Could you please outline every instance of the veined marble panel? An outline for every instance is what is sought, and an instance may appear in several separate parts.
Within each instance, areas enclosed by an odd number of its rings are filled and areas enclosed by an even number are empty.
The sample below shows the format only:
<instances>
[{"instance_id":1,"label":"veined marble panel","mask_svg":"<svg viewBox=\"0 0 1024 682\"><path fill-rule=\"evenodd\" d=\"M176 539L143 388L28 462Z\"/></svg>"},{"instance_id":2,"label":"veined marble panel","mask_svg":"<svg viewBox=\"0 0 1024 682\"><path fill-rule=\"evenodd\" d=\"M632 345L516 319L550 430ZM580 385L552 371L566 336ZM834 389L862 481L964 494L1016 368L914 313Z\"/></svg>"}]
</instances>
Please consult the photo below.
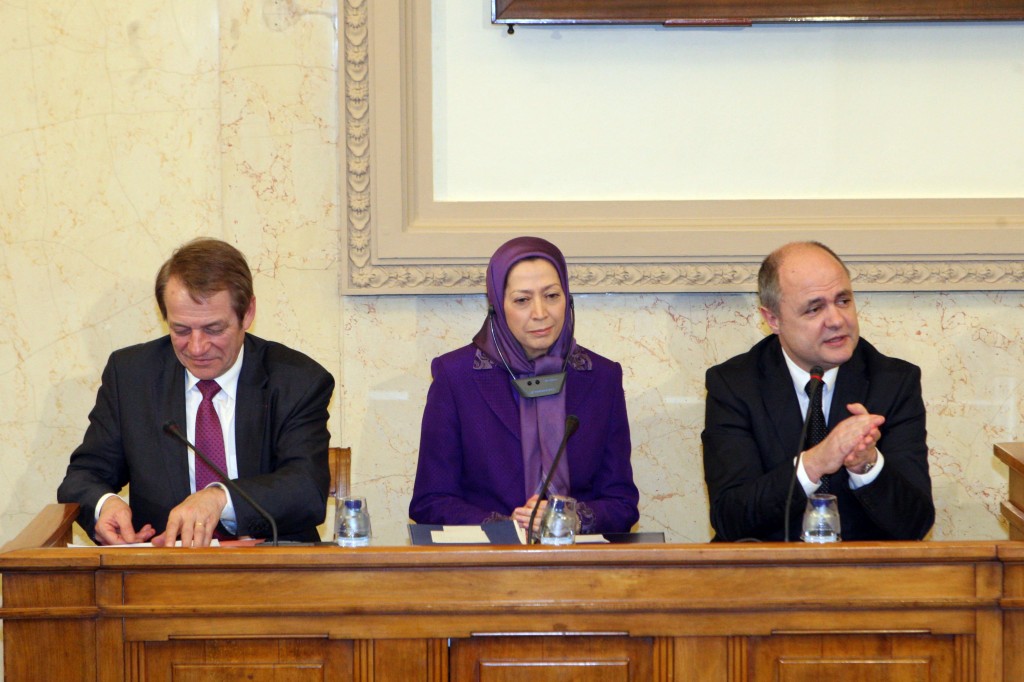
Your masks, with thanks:
<instances>
[{"instance_id":1,"label":"veined marble panel","mask_svg":"<svg viewBox=\"0 0 1024 682\"><path fill-rule=\"evenodd\" d=\"M883 352L912 361L922 367L924 396L927 408L931 470L938 515L932 539L1001 538L1007 534L998 512L1007 487L1005 467L992 457L992 443L1024 437L1024 397L1020 386L1024 371L1024 297L1017 293L905 294L873 293L858 296L862 334ZM664 531L669 542L704 542L710 537L700 444L704 412L704 370L746 350L764 334L752 295L576 295L577 342L622 363L633 445L634 474L641 492L641 530ZM469 342L484 318L484 296L454 297L346 298L343 315L347 349L343 363L347 381L340 398L345 406L343 439L354 451L353 489L369 499L379 540L388 544L406 541L404 523L415 473L419 424L429 382L430 359Z\"/></svg>"},{"instance_id":2,"label":"veined marble panel","mask_svg":"<svg viewBox=\"0 0 1024 682\"><path fill-rule=\"evenodd\" d=\"M336 2L178 1L167 3L68 3L57 0L35 0L0 4L0 81L6 96L0 120L0 317L0 370L6 378L1 412L0 544L11 538L43 505L53 501L71 450L80 442L108 354L115 349L166 333L151 294L155 272L174 247L197 235L220 236L237 244L249 257L256 279L258 313L253 332L299 347L339 375L341 333L338 288L337 71ZM334 401L331 428L340 433L340 402Z\"/></svg>"}]
</instances>

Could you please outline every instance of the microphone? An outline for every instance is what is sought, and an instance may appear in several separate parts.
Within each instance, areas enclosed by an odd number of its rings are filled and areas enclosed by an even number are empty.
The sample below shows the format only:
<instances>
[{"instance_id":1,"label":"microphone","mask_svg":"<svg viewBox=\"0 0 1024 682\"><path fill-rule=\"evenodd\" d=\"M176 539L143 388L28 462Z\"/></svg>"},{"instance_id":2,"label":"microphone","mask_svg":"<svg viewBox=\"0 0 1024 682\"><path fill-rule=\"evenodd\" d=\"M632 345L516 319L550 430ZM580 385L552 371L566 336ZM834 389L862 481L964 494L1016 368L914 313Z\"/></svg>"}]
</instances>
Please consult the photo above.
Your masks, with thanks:
<instances>
[{"instance_id":1,"label":"microphone","mask_svg":"<svg viewBox=\"0 0 1024 682\"><path fill-rule=\"evenodd\" d=\"M797 476L797 472L806 439L809 422L810 410L822 390L824 371L821 366L815 365L810 369L810 380L812 387L809 397L808 411L805 417L797 449L798 453L793 469L787 493L784 516L784 542L790 542L790 513L793 493Z\"/></svg>"},{"instance_id":2,"label":"microphone","mask_svg":"<svg viewBox=\"0 0 1024 682\"><path fill-rule=\"evenodd\" d=\"M163 431L182 442L199 457L219 476L221 480L232 493L237 495L249 504L265 519L270 523L272 534L272 546L278 546L278 532L276 523L273 517L257 503L243 490L221 469L210 461L208 457L194 446L186 437L174 420L169 420L163 424Z\"/></svg>"},{"instance_id":3,"label":"microphone","mask_svg":"<svg viewBox=\"0 0 1024 682\"><path fill-rule=\"evenodd\" d=\"M564 435L558 450L550 468L538 491L538 499L531 513L527 530L527 544L534 544L533 539L533 528L536 515L541 501L546 499L548 488L553 474L557 467L564 452L569 438L575 433L579 426L579 419L574 415L568 415L566 418Z\"/></svg>"}]
</instances>

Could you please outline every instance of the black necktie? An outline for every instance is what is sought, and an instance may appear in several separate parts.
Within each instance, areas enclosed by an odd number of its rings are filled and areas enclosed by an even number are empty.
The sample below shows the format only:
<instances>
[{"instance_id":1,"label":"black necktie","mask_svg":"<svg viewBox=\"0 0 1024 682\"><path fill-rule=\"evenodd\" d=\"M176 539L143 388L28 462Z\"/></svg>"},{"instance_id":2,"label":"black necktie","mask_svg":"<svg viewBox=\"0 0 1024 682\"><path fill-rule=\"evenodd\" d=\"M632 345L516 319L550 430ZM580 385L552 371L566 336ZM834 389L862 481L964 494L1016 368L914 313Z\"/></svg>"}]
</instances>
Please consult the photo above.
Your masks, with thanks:
<instances>
[{"instance_id":1,"label":"black necktie","mask_svg":"<svg viewBox=\"0 0 1024 682\"><path fill-rule=\"evenodd\" d=\"M807 437L804 446L805 450L809 449L821 442L826 437L827 429L822 404L822 393L824 385L816 391L813 390L814 381L812 379L805 387L805 391L811 399L809 404L807 417L808 421ZM820 480L820 486L816 492L820 493L829 493L829 475L823 475Z\"/></svg>"}]
</instances>

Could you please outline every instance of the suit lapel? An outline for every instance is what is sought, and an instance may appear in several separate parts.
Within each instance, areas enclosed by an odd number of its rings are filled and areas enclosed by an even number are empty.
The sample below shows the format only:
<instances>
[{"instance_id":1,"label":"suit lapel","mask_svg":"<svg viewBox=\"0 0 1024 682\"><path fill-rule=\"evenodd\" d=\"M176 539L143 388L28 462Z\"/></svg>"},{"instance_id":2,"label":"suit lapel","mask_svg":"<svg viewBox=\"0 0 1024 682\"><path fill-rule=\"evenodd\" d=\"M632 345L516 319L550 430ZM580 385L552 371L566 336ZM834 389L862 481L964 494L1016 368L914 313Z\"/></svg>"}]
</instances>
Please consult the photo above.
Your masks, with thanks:
<instances>
[{"instance_id":1,"label":"suit lapel","mask_svg":"<svg viewBox=\"0 0 1024 682\"><path fill-rule=\"evenodd\" d=\"M783 452L796 454L802 445L799 441L803 422L797 397L795 391L792 377L784 360L781 347L776 336L766 349L761 361L761 380L760 393L765 411L769 416Z\"/></svg>"},{"instance_id":2,"label":"suit lapel","mask_svg":"<svg viewBox=\"0 0 1024 682\"><path fill-rule=\"evenodd\" d=\"M847 405L851 403L864 403L868 392L869 384L863 354L859 343L849 361L840 366L829 414L828 425L829 430L844 419L850 416Z\"/></svg>"},{"instance_id":3,"label":"suit lapel","mask_svg":"<svg viewBox=\"0 0 1024 682\"><path fill-rule=\"evenodd\" d=\"M258 475L261 469L262 445L268 407L267 402L267 390L268 376L264 367L264 346L247 333L244 348L243 364L239 375L235 411L235 436L238 477L243 478Z\"/></svg>"},{"instance_id":4,"label":"suit lapel","mask_svg":"<svg viewBox=\"0 0 1024 682\"><path fill-rule=\"evenodd\" d=\"M152 387L153 395L153 404L157 406L156 415L160 422L156 425L161 431L158 442L159 458L166 473L166 479L176 499L183 499L191 493L188 462L188 448L175 438L162 433L162 424L171 419L184 431L187 423L185 403L185 370L176 357L172 348L168 344L166 358Z\"/></svg>"},{"instance_id":5,"label":"suit lapel","mask_svg":"<svg viewBox=\"0 0 1024 682\"><path fill-rule=\"evenodd\" d=\"M496 366L489 370L471 370L472 378L481 398L516 439L520 440L520 421L517 403L509 384L510 378L504 368Z\"/></svg>"}]
</instances>

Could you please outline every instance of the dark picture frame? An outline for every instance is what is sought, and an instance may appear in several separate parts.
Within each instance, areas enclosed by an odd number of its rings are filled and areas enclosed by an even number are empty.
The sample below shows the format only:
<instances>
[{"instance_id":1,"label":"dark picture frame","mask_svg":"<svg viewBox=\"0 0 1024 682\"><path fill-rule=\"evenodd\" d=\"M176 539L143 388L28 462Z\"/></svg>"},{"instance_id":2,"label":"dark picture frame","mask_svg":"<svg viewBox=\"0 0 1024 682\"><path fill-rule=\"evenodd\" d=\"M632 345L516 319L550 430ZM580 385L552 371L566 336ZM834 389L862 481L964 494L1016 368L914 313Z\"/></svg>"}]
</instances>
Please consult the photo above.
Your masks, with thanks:
<instances>
[{"instance_id":1,"label":"dark picture frame","mask_svg":"<svg viewBox=\"0 0 1024 682\"><path fill-rule=\"evenodd\" d=\"M509 25L526 24L655 24L668 27L701 26L748 26L759 23L1002 21L1024 21L1024 0L977 0L971 3L960 0L827 0L816 2L802 0L492 0L492 23Z\"/></svg>"}]
</instances>

